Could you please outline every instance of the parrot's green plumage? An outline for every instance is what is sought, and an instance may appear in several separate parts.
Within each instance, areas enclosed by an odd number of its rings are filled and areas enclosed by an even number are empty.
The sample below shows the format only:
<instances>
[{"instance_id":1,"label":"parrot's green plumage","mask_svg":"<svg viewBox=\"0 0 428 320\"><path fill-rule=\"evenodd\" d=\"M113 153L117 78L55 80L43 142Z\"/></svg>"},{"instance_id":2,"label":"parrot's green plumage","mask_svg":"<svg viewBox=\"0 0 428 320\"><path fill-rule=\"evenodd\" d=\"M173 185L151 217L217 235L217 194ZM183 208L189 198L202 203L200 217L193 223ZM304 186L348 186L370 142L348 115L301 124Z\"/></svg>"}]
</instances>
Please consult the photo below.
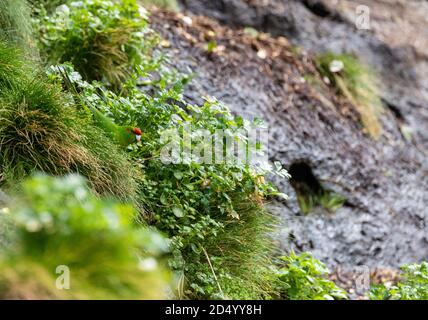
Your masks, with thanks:
<instances>
[{"instance_id":1,"label":"parrot's green plumage","mask_svg":"<svg viewBox=\"0 0 428 320\"><path fill-rule=\"evenodd\" d=\"M82 106L92 113L94 120L95 125L100 128L115 141L122 146L126 147L132 144L140 141L142 133L140 129L135 127L127 126L119 126L97 109L96 107L88 105L82 101ZM73 91L78 97L79 95L73 83L66 72L59 70L65 85L72 93Z\"/></svg>"},{"instance_id":2,"label":"parrot's green plumage","mask_svg":"<svg viewBox=\"0 0 428 320\"><path fill-rule=\"evenodd\" d=\"M115 124L112 120L104 115L98 110L96 108L90 107L90 109L94 117L95 125L102 129L106 133L119 144L125 147L131 144L139 141L141 137L141 133L140 129L132 127L126 126L119 126Z\"/></svg>"}]
</instances>

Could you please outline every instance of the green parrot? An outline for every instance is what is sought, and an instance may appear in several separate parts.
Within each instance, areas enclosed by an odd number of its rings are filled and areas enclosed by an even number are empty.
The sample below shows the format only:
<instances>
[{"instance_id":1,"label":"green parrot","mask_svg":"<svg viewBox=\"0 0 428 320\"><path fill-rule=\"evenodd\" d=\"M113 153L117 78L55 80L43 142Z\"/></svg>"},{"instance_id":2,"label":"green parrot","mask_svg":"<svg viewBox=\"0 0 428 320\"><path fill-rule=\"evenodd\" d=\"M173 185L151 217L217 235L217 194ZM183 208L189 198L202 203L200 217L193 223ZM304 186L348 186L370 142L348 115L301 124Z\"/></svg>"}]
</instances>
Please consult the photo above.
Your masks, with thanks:
<instances>
[{"instance_id":1,"label":"green parrot","mask_svg":"<svg viewBox=\"0 0 428 320\"><path fill-rule=\"evenodd\" d=\"M126 147L141 140L142 132L139 128L135 127L127 126L119 126L101 112L95 107L88 105L83 101L82 102L83 107L93 114L94 120L95 125L102 129L102 130L119 144L124 147ZM59 68L59 72L63 79L65 87L79 97L78 91L66 72L60 69Z\"/></svg>"},{"instance_id":2,"label":"green parrot","mask_svg":"<svg viewBox=\"0 0 428 320\"><path fill-rule=\"evenodd\" d=\"M93 107L89 107L94 117L94 123L113 139L122 146L126 147L131 144L138 142L141 140L142 133L140 129L136 127L126 126L119 126L115 124L112 120Z\"/></svg>"}]
</instances>

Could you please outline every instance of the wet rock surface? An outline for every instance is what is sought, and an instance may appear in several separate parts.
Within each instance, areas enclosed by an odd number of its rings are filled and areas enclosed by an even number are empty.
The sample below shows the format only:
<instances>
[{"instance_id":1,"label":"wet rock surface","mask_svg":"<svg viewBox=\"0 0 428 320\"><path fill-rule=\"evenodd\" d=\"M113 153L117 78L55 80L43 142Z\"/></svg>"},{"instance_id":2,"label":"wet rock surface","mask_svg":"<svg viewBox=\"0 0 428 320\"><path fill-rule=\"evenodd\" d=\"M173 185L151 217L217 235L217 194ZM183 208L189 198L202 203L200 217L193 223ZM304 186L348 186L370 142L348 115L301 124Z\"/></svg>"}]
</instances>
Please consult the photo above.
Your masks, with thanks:
<instances>
[{"instance_id":1,"label":"wet rock surface","mask_svg":"<svg viewBox=\"0 0 428 320\"><path fill-rule=\"evenodd\" d=\"M421 148L428 150L428 2L419 0L256 0L182 0L182 6L195 13L212 17L232 27L252 27L276 36L285 36L293 43L310 51L318 53L329 51L355 54L359 59L373 67L381 77L382 95L386 106L391 108L402 124L411 129L416 143ZM370 10L369 31L356 28L358 6L365 6Z\"/></svg>"},{"instance_id":2,"label":"wet rock surface","mask_svg":"<svg viewBox=\"0 0 428 320\"><path fill-rule=\"evenodd\" d=\"M273 38L267 34L250 35L240 28L225 27L208 18L157 11L152 14L152 23L166 40L163 44L169 51L172 64L182 71L190 69L196 72L196 77L186 91L187 99L199 104L203 95L215 96L230 106L235 113L251 118L257 116L265 119L270 131L269 154L271 160L279 160L288 168L295 162L306 163L323 186L346 197L345 205L333 213L317 208L305 216L301 213L294 190L288 181L276 180L277 186L291 197L287 202L272 201L269 206L281 219L282 223L278 239L284 249L308 250L331 267L341 266L345 268L363 264L372 268L382 266L396 267L404 263L428 260L428 165L424 136L427 124L422 113L417 115L425 100L403 94L400 101L394 101L397 111L386 108L381 118L385 133L377 142L364 133L357 113L350 103L334 94L332 89L323 84L313 64L311 55L304 50L296 51L285 37ZM400 129L403 120L412 125L406 113L406 99L416 99L421 106L414 119L426 126L410 141L405 139ZM216 10L218 4L232 1L187 1L192 10L211 15L224 23L224 16L238 16L226 6ZM247 9L253 1L233 1L236 6L242 5L250 22L257 20L257 13ZM283 19L294 20L286 36L304 32L295 24L305 22L284 14ZM290 1L284 6L293 5L306 15L316 16L302 3ZM329 13L331 24L346 20L342 15ZM321 81L317 87L304 80L307 74ZM218 44L214 50L208 50L208 43L214 40ZM398 119L396 112L402 112L405 120ZM201 9L196 10L190 3L199 4ZM249 25L245 22L236 25Z\"/></svg>"}]
</instances>

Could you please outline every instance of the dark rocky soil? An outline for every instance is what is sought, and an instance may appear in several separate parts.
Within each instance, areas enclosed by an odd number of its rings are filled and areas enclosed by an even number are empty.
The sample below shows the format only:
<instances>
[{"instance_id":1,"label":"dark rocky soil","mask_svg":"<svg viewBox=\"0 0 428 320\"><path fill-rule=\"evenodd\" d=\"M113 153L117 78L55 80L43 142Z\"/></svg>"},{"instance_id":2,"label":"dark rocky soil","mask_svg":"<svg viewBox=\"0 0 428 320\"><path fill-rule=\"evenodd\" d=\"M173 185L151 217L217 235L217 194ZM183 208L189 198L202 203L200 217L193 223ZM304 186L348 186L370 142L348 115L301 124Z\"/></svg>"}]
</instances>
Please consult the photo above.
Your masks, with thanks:
<instances>
[{"instance_id":1,"label":"dark rocky soil","mask_svg":"<svg viewBox=\"0 0 428 320\"><path fill-rule=\"evenodd\" d=\"M191 100L199 104L203 95L214 96L228 104L235 113L249 117L262 116L270 127L270 159L281 161L288 169L294 164L304 163L302 171L311 171L319 184L346 197L346 204L334 213L318 208L304 216L300 211L294 190L288 181L275 181L279 188L290 196L290 201L269 203L271 210L281 217L282 224L278 238L284 249L307 250L333 268L350 269L358 265L368 265L373 273L376 267L397 267L404 263L428 260L428 180L427 139L428 135L426 83L421 73L427 65L423 50L404 43L390 46L374 30L367 35L354 31L346 15L346 9L331 8L324 4L322 13L310 7L310 1L225 1L186 0L187 7L195 12L217 18L220 23L202 16L193 16L187 12L177 14L158 11L152 13L153 24L166 40L162 43L170 52L172 63L184 72L190 67L197 75L185 94ZM312 62L312 51L336 49L340 51L356 50L368 62L376 66L383 79L382 96L387 104L381 118L384 129L383 137L375 141L365 134L354 106L336 95L332 89L323 84ZM262 33L255 37L243 31L242 26L251 26L271 32L275 37ZM414 132L411 140L406 140L401 131L403 125L409 126ZM207 51L208 43L214 39L218 44L213 52ZM317 86L304 80L308 75L319 80ZM303 46L309 50L296 50L295 44ZM408 56L407 50L419 52Z\"/></svg>"},{"instance_id":2,"label":"dark rocky soil","mask_svg":"<svg viewBox=\"0 0 428 320\"><path fill-rule=\"evenodd\" d=\"M412 131L417 144L422 144L426 151L428 147L428 20L428 2L420 0L222 0L182 0L183 7L193 12L218 19L222 23L234 27L252 27L269 33L275 36L285 36L293 43L313 52L332 51L338 53L352 53L377 70L382 80L382 96L386 106L392 110L402 125L408 126ZM356 7L360 5L367 5L370 9L370 30L358 30L355 25L356 17Z\"/></svg>"}]
</instances>

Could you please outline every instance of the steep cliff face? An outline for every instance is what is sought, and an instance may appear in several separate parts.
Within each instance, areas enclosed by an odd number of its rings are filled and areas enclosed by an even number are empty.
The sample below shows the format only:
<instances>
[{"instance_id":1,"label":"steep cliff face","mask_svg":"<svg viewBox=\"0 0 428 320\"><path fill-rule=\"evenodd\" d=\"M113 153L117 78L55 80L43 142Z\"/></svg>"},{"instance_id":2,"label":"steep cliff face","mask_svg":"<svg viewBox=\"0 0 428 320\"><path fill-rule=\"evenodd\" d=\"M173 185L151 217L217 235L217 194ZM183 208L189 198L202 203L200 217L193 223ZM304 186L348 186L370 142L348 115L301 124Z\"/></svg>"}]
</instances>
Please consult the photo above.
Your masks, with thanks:
<instances>
[{"instance_id":1,"label":"steep cliff face","mask_svg":"<svg viewBox=\"0 0 428 320\"><path fill-rule=\"evenodd\" d=\"M266 119L270 132L269 155L272 160L279 160L294 173L294 182L276 181L279 188L291 196L288 202L271 202L271 210L279 215L282 221L278 239L285 249L311 250L316 256L333 267L340 265L397 266L403 263L428 259L428 183L426 95L425 81L417 75L425 66L426 60L402 54L378 38L375 32L366 35L355 31L345 16L345 11L333 10L327 5L314 8L310 1L222 1L186 0L186 7L196 12L211 16L233 27L226 27L213 20L184 13L152 12L152 23L166 40L163 44L170 51L171 63L184 72L189 66L197 75L186 91L187 98L200 104L200 96L212 95L228 104L235 113L251 117L257 116ZM368 53L363 58L378 68L383 80L382 96L387 104L380 118L385 131L377 141L365 134L360 122L360 116L353 105L333 92L332 88L324 84L314 65L311 50L336 49L343 52L349 45ZM310 189L323 188L347 198L343 206L333 212L315 206L308 214L303 214L296 195L300 183ZM250 26L271 32L274 36L246 32L239 26ZM411 127L414 131L410 140L403 135L403 125ZM308 44L309 51L296 49L291 40L296 44ZM328 23L342 32L329 30ZM413 77L411 82L405 77Z\"/></svg>"},{"instance_id":2,"label":"steep cliff face","mask_svg":"<svg viewBox=\"0 0 428 320\"><path fill-rule=\"evenodd\" d=\"M269 33L275 36L285 36L293 43L313 52L333 51L339 53L354 53L363 61L376 69L382 80L382 96L386 106L392 110L402 125L410 128L416 143L421 148L428 149L428 37L428 2L419 0L260 0L182 0L183 7L195 13L212 17L232 27L252 27ZM357 6L366 5L370 12L370 30L360 30L356 28L357 15Z\"/></svg>"}]
</instances>

